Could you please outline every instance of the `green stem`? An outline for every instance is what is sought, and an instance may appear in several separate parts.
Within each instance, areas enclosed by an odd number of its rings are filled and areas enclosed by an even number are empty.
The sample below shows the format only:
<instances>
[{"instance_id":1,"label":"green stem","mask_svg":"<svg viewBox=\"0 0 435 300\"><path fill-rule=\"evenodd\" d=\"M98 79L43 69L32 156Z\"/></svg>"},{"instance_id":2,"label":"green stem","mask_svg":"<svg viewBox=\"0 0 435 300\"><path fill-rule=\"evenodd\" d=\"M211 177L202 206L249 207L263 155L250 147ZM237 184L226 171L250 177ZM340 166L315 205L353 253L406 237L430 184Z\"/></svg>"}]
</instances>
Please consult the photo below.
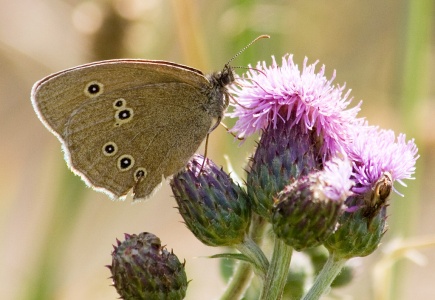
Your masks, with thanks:
<instances>
[{"instance_id":1,"label":"green stem","mask_svg":"<svg viewBox=\"0 0 435 300\"><path fill-rule=\"evenodd\" d=\"M263 269L261 277L264 278L269 264L267 259L259 247L261 243L267 223L263 218L253 213L249 235L245 240L244 245L240 245L237 247L239 251L254 261L257 261L257 265L263 265ZM224 300L241 299L245 293L252 278L253 268L249 263L240 262L225 292L221 297L220 300Z\"/></svg>"},{"instance_id":2,"label":"green stem","mask_svg":"<svg viewBox=\"0 0 435 300\"><path fill-rule=\"evenodd\" d=\"M255 273L264 279L266 275L267 271L269 267L269 263L266 257L263 252L255 242L248 236L246 236L243 242L235 247L238 250L252 261Z\"/></svg>"},{"instance_id":3,"label":"green stem","mask_svg":"<svg viewBox=\"0 0 435 300\"><path fill-rule=\"evenodd\" d=\"M243 297L246 290L248 286L251 281L253 272L252 273L252 268L249 264L244 262L240 262L225 292L220 299L225 300L241 299Z\"/></svg>"},{"instance_id":4,"label":"green stem","mask_svg":"<svg viewBox=\"0 0 435 300\"><path fill-rule=\"evenodd\" d=\"M262 294L260 298L262 300L273 300L280 299L282 296L283 290L287 280L292 253L292 247L286 245L284 242L277 238L275 238L275 242L274 247L272 258L267 274L266 279L264 283Z\"/></svg>"},{"instance_id":5,"label":"green stem","mask_svg":"<svg viewBox=\"0 0 435 300\"><path fill-rule=\"evenodd\" d=\"M321 271L318 276L317 276L313 285L309 291L302 300L314 300L319 299L322 295L330 286L332 282L342 269L347 261L347 259L342 259L337 258L331 253L329 257Z\"/></svg>"},{"instance_id":6,"label":"green stem","mask_svg":"<svg viewBox=\"0 0 435 300\"><path fill-rule=\"evenodd\" d=\"M257 245L261 246L264 233L268 224L268 222L262 217L254 213L251 220L251 225L249 235L252 239Z\"/></svg>"}]
</instances>

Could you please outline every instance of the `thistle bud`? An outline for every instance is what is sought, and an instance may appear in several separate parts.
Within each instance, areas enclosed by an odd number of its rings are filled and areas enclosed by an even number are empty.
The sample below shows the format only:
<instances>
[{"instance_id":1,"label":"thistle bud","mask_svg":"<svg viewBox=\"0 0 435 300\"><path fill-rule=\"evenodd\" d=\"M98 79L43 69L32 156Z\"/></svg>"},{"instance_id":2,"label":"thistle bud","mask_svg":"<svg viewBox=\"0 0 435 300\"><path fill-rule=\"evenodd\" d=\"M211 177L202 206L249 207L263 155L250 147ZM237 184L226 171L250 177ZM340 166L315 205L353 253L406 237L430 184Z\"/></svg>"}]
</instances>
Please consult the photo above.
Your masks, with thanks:
<instances>
[{"instance_id":1,"label":"thistle bud","mask_svg":"<svg viewBox=\"0 0 435 300\"><path fill-rule=\"evenodd\" d=\"M326 163L324 170L304 176L285 188L278 195L273 211L272 222L274 231L278 237L298 251L321 245L331 233L335 230L339 216L342 214L344 201L350 193L350 189L352 186L352 181L350 180L351 168L350 162L346 160L334 159Z\"/></svg>"},{"instance_id":2,"label":"thistle bud","mask_svg":"<svg viewBox=\"0 0 435 300\"><path fill-rule=\"evenodd\" d=\"M174 195L177 202L179 211L190 231L203 243L210 246L229 246L241 244L250 225L251 211L245 192L238 185L234 183L230 176L208 159L204 160L202 156L196 155L187 165L184 170L174 176L170 184Z\"/></svg>"},{"instance_id":3,"label":"thistle bud","mask_svg":"<svg viewBox=\"0 0 435 300\"><path fill-rule=\"evenodd\" d=\"M125 241L122 242L118 241L112 253L112 265L107 267L111 270L114 286L122 299L131 300L149 300L168 299L173 300L184 299L188 284L184 266L172 252L168 252L161 244L160 239L156 236L150 233L145 232L138 235L125 235Z\"/></svg>"}]
</instances>

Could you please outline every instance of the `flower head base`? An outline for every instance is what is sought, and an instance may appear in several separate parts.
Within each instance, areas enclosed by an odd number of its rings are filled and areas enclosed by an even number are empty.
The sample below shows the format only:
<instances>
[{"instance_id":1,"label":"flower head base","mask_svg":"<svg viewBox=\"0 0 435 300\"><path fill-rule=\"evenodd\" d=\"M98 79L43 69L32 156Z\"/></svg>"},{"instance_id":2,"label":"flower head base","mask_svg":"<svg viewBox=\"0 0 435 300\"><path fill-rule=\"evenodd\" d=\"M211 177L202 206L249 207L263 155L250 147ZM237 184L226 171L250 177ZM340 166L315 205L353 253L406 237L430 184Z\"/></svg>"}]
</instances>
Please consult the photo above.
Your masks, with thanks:
<instances>
[{"instance_id":1,"label":"flower head base","mask_svg":"<svg viewBox=\"0 0 435 300\"><path fill-rule=\"evenodd\" d=\"M378 248L378 247L387 227L386 222L386 206L384 205L379 207L376 215L370 216L370 220L363 209L359 209L355 211L345 212L341 215L338 221L339 226L335 232L328 237L324 243L325 247L338 258L349 259L355 257L363 257L369 255ZM364 201L363 196L356 195L349 197L346 201L347 206L360 206Z\"/></svg>"},{"instance_id":2,"label":"flower head base","mask_svg":"<svg viewBox=\"0 0 435 300\"><path fill-rule=\"evenodd\" d=\"M250 224L251 210L245 193L238 185L233 182L230 176L208 159L204 162L204 158L199 155L195 155L189 162L184 170L174 176L170 183L174 195L178 205L179 211L187 226L198 239L205 244L211 246L230 246L240 244L244 239Z\"/></svg>"},{"instance_id":3,"label":"flower head base","mask_svg":"<svg viewBox=\"0 0 435 300\"><path fill-rule=\"evenodd\" d=\"M112 274L113 283L118 292L123 299L135 299L139 300L146 299L184 299L188 284L185 271L184 266L172 252L169 252L161 246L160 238L150 233L145 232L138 235L130 235L126 234L124 242L117 241L117 246L114 246L114 250L112 254L112 265L108 266Z\"/></svg>"},{"instance_id":4,"label":"flower head base","mask_svg":"<svg viewBox=\"0 0 435 300\"><path fill-rule=\"evenodd\" d=\"M320 167L318 160L318 152L316 146L316 140L313 134L306 133L300 125L289 128L284 120L278 119L275 125L271 124L264 130L257 148L248 168L247 186L247 190L252 207L255 212L270 222L271 216L271 212L276 195L287 185L299 178Z\"/></svg>"},{"instance_id":5,"label":"flower head base","mask_svg":"<svg viewBox=\"0 0 435 300\"><path fill-rule=\"evenodd\" d=\"M350 195L350 189L353 183L350 179L351 173L350 163L346 160L335 159L327 163L324 170L300 178L292 184L286 187L278 196L276 206L274 207L272 221L274 231L279 238L283 239L285 243L291 246L296 250L300 251L309 248L321 245L326 238L335 230L339 216L343 213L345 199Z\"/></svg>"},{"instance_id":6,"label":"flower head base","mask_svg":"<svg viewBox=\"0 0 435 300\"><path fill-rule=\"evenodd\" d=\"M364 120L355 118L359 109L359 105L351 109L345 110L351 101L348 91L343 97L344 86L332 86L335 75L328 81L324 75L325 70L324 65L317 74L315 70L316 63L307 66L307 59L305 59L302 71L300 71L290 55L282 59L282 66L278 66L273 57L272 66L267 67L264 61L255 67L261 72L253 71L248 73L247 79L237 81L243 86L249 87L241 89L233 89L233 93L237 98L237 102L241 105L235 105L235 110L227 115L238 119L232 130L241 136L245 136L266 128L271 124L276 127L278 120L283 120L289 123L289 127L301 124L305 132L314 131L323 141L323 157L342 151L344 143L350 134L348 124L361 124Z\"/></svg>"}]
</instances>

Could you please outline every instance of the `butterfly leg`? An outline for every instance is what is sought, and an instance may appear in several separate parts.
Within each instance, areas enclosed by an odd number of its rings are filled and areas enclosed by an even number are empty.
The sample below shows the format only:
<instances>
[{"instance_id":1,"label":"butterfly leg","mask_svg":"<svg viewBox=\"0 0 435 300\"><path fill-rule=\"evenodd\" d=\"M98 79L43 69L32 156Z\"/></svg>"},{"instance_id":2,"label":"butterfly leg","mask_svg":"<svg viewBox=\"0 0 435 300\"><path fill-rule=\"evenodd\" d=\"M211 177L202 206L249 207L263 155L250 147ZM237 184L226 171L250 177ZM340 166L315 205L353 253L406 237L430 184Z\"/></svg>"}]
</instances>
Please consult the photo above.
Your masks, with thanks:
<instances>
[{"instance_id":1,"label":"butterfly leg","mask_svg":"<svg viewBox=\"0 0 435 300\"><path fill-rule=\"evenodd\" d=\"M205 162L207 158L208 140L209 142L209 132L206 137L205 144L204 157L203 162L201 166L200 171L199 170L198 175L201 173L205 164Z\"/></svg>"},{"instance_id":2,"label":"butterfly leg","mask_svg":"<svg viewBox=\"0 0 435 300\"><path fill-rule=\"evenodd\" d=\"M221 122L222 118L220 115L217 119L216 123L212 126L208 132L208 134L209 134L217 128Z\"/></svg>"}]
</instances>

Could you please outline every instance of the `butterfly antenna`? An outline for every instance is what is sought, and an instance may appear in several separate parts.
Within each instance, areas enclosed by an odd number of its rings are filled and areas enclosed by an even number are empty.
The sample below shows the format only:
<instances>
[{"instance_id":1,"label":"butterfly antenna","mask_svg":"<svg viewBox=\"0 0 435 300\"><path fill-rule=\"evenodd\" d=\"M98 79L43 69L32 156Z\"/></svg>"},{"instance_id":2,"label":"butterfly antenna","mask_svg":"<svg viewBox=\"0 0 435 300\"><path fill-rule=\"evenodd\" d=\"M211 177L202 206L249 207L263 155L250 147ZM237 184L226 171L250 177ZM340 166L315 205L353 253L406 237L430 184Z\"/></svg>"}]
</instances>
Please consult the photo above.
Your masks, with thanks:
<instances>
[{"instance_id":1,"label":"butterfly antenna","mask_svg":"<svg viewBox=\"0 0 435 300\"><path fill-rule=\"evenodd\" d=\"M237 57L259 39L267 38L271 38L270 37L269 35L260 35L252 41L242 49L228 61L226 65L228 65Z\"/></svg>"},{"instance_id":2,"label":"butterfly antenna","mask_svg":"<svg viewBox=\"0 0 435 300\"><path fill-rule=\"evenodd\" d=\"M234 69L243 69L252 70L260 73L266 76L266 74L261 70L257 68L250 67L240 66L231 67ZM244 78L247 79L249 80L249 78Z\"/></svg>"},{"instance_id":3,"label":"butterfly antenna","mask_svg":"<svg viewBox=\"0 0 435 300\"><path fill-rule=\"evenodd\" d=\"M243 48L226 63L225 67L228 67L231 62L248 48L254 43L260 39L266 38L270 38L270 36L268 35L260 35ZM205 165L205 162L207 158L207 152L210 132L209 132L206 137L205 144L204 159L199 172L198 175L201 173ZM243 140L243 138L238 137L229 131L228 127L223 124L219 121L218 123L217 121L217 125L221 124L223 127L235 137L239 139ZM211 131L215 128L214 126Z\"/></svg>"}]
</instances>

